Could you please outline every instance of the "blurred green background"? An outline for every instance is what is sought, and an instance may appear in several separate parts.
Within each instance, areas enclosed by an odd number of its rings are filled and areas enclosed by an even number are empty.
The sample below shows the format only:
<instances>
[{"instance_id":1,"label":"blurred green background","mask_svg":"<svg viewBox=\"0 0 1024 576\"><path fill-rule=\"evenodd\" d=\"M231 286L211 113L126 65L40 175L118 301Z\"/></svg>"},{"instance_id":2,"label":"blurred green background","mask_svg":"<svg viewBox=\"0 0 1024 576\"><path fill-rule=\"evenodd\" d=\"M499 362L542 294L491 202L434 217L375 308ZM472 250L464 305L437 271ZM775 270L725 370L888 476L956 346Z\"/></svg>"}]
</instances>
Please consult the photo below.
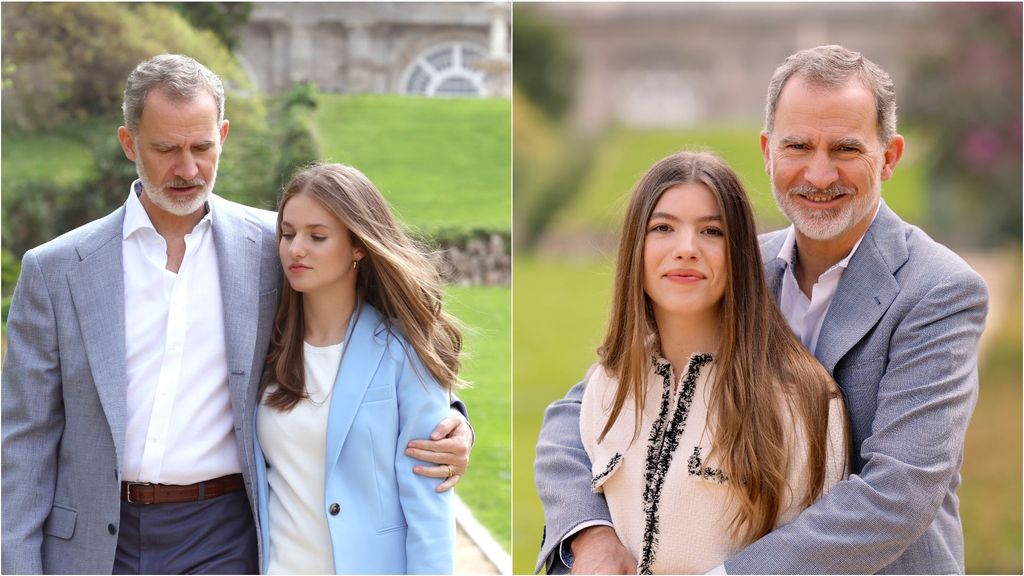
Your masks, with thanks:
<instances>
[{"instance_id":1,"label":"blurred green background","mask_svg":"<svg viewBox=\"0 0 1024 576\"><path fill-rule=\"evenodd\" d=\"M230 47L248 15L247 4L4 4L2 8L4 117L2 130L3 318L7 312L24 251L111 211L123 202L136 171L117 145L121 95L127 74L139 62L161 52L188 53L220 75L227 88L226 116L232 123L221 160L216 193L253 206L272 209L283 185L299 166L318 159L355 165L375 183L410 230L434 246L483 233L511 236L511 102L507 99L425 98L387 94L351 95L321 93L314 85L300 84L287 93L272 97L256 92ZM467 404L476 435L470 470L456 491L506 552L511 550L511 288L507 286L448 286L445 304L465 325L463 377L472 384L458 393Z\"/></svg>"},{"instance_id":2,"label":"blurred green background","mask_svg":"<svg viewBox=\"0 0 1024 576\"><path fill-rule=\"evenodd\" d=\"M955 250L986 278L991 294L990 312L981 347L979 401L968 432L960 492L968 573L1020 573L1022 569L1021 392L1021 5L799 4L632 5L615 3L592 6L565 4L517 4L514 8L514 158L515 248L513 293L514 399L514 572L533 572L544 521L532 474L535 446L545 407L575 384L594 361L610 307L615 241L631 188L647 168L663 156L682 149L708 149L724 157L739 174L753 202L762 232L787 225L772 198L759 147L764 92L773 69L791 52L817 44L840 43L860 51L894 74L906 151L894 177L883 185L883 199L899 214ZM657 101L657 90L689 94L695 110L702 106L685 81L667 86L660 78L673 67L705 71L689 78L703 89L718 70L738 68L745 77L735 84L757 88L744 117L714 112L716 103L702 103L706 114L680 120L668 101ZM728 59L734 44L750 48L749 59L765 69ZM915 47L899 43L886 26L916 40ZM705 91L725 102L731 96L709 88Z\"/></svg>"}]
</instances>

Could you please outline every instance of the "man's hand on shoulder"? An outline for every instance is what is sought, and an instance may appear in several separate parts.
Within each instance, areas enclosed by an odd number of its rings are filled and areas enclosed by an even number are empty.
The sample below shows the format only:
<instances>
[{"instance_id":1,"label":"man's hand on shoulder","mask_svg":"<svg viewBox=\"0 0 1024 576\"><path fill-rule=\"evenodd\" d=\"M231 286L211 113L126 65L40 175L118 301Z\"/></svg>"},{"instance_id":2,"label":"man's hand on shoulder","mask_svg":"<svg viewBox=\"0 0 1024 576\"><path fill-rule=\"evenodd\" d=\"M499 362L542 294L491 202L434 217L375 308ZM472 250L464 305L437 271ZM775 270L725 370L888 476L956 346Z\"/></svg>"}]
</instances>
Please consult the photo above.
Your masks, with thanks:
<instances>
[{"instance_id":1,"label":"man's hand on shoulder","mask_svg":"<svg viewBox=\"0 0 1024 576\"><path fill-rule=\"evenodd\" d=\"M413 468L414 473L424 476L436 478L447 478L437 488L437 492L444 492L455 486L466 472L473 443L472 429L459 411L452 409L449 415L439 423L432 433L430 440L414 440L409 443L405 451L406 455L426 462L435 466L417 466Z\"/></svg>"},{"instance_id":2,"label":"man's hand on shoulder","mask_svg":"<svg viewBox=\"0 0 1024 576\"><path fill-rule=\"evenodd\" d=\"M637 561L633 556L623 545L612 527L603 525L586 528L581 531L572 538L571 547L574 559L570 574L637 574Z\"/></svg>"}]
</instances>

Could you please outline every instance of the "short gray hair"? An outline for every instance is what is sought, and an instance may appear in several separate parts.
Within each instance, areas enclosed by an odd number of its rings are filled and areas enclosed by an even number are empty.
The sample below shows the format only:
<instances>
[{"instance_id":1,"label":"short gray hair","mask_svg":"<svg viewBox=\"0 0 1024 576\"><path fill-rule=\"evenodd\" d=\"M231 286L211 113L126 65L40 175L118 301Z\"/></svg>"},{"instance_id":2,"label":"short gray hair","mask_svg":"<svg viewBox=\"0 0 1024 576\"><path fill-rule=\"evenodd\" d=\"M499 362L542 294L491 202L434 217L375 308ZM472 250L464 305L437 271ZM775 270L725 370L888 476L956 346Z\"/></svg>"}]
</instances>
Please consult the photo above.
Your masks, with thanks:
<instances>
[{"instance_id":1,"label":"short gray hair","mask_svg":"<svg viewBox=\"0 0 1024 576\"><path fill-rule=\"evenodd\" d=\"M173 54L162 54L141 63L128 75L122 107L125 125L130 132L135 134L141 119L146 98L153 89L158 89L165 95L175 100L190 101L196 98L200 90L206 90L215 98L219 123L224 117L225 98L223 85L219 77L202 64L188 56Z\"/></svg>"},{"instance_id":2,"label":"short gray hair","mask_svg":"<svg viewBox=\"0 0 1024 576\"><path fill-rule=\"evenodd\" d=\"M888 73L859 53L837 45L826 45L800 51L788 57L775 71L769 84L766 102L765 132L771 134L774 127L775 115L780 95L787 81L797 75L813 85L828 88L844 85L852 78L858 78L874 94L879 138L884 146L896 135L896 109L894 83Z\"/></svg>"}]
</instances>

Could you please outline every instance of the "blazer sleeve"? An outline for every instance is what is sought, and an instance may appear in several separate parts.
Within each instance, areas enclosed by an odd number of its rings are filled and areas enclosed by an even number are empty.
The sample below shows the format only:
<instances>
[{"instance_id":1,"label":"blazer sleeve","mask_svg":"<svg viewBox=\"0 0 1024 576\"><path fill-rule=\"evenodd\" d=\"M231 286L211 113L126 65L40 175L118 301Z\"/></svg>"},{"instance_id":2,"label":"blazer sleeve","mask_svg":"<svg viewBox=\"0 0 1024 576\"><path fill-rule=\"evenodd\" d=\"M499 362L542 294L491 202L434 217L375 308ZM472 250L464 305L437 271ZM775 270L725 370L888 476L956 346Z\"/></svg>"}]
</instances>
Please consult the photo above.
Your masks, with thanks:
<instances>
[{"instance_id":1,"label":"blazer sleeve","mask_svg":"<svg viewBox=\"0 0 1024 576\"><path fill-rule=\"evenodd\" d=\"M449 394L432 378L410 347L408 353L401 352L405 359L398 379L399 435L395 458L400 502L407 523L406 557L408 574L451 574L454 570L454 545L455 525L451 491L438 494L435 488L441 483L438 479L421 476L413 473L413 467L421 462L405 455L405 446L413 439L429 438L436 424L448 415L450 408Z\"/></svg>"},{"instance_id":2,"label":"blazer sleeve","mask_svg":"<svg viewBox=\"0 0 1024 576\"><path fill-rule=\"evenodd\" d=\"M64 430L64 410L56 323L53 305L36 256L30 250L23 258L21 274L12 301L7 324L7 350L2 373L2 477L2 573L42 573L42 545L44 524L53 504L56 483L58 446Z\"/></svg>"},{"instance_id":3,"label":"blazer sleeve","mask_svg":"<svg viewBox=\"0 0 1024 576\"><path fill-rule=\"evenodd\" d=\"M536 570L546 565L548 573L564 572L568 569L560 554L561 543L574 529L584 523L611 524L611 516L604 496L593 492L591 485L591 463L582 442L579 423L582 399L592 368L579 383L572 387L563 399L557 400L546 409L537 445L535 464L535 482L544 509L545 527Z\"/></svg>"},{"instance_id":4,"label":"blazer sleeve","mask_svg":"<svg viewBox=\"0 0 1024 576\"><path fill-rule=\"evenodd\" d=\"M959 469L966 429L976 401L978 388L977 349L987 310L987 291L981 278L972 272L951 275L928 291L906 315L892 334L887 367L878 385L877 406L871 433L860 446L859 458L863 465L859 473L839 483L793 522L761 538L724 563L728 574L755 573L825 574L830 573L875 573L896 560L930 526Z\"/></svg>"}]
</instances>

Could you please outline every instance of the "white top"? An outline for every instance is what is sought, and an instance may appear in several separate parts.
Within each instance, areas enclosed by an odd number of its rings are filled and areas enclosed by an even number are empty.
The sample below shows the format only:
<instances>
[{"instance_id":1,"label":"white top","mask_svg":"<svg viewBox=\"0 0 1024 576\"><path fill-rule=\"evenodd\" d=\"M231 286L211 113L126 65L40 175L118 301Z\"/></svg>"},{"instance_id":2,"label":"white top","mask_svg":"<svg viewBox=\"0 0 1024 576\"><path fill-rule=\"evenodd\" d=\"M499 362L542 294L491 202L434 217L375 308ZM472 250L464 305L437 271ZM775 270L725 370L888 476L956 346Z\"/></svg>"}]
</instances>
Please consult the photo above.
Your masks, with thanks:
<instances>
[{"instance_id":1,"label":"white top","mask_svg":"<svg viewBox=\"0 0 1024 576\"><path fill-rule=\"evenodd\" d=\"M190 484L242 471L235 441L229 389L221 289L218 263L211 230L215 217L209 202L205 215L185 239L185 254L178 273L168 272L166 241L158 234L137 195L141 188L136 180L126 203L122 248L124 285L127 388L127 426L123 476L124 480L171 484Z\"/></svg>"},{"instance_id":2,"label":"white top","mask_svg":"<svg viewBox=\"0 0 1024 576\"><path fill-rule=\"evenodd\" d=\"M639 435L634 439L635 404L631 397L626 401L615 423L601 444L596 441L608 419L617 383L601 366L594 370L586 385L580 416L581 439L592 463L593 490L604 493L616 532L625 547L637 558L640 573L692 574L705 572L721 564L740 548L729 531L729 523L737 508L729 496L729 483L733 481L718 465L718 457L708 458L712 442L707 424L707 404L714 381L714 363L710 353L691 357L688 368L673 393L671 365L661 358L651 365ZM829 444L825 485L826 492L845 475L845 449L842 424L842 406L838 399L832 403L829 416ZM800 513L801 492L784 502L777 527L791 522ZM805 483L803 461L795 457L789 468L789 483L798 489ZM800 426L789 430L797 435L795 453L800 453Z\"/></svg>"},{"instance_id":3,"label":"white top","mask_svg":"<svg viewBox=\"0 0 1024 576\"><path fill-rule=\"evenodd\" d=\"M795 227L791 224L777 258L784 262L785 268L783 275L779 304L781 312L786 318L792 330L808 350L815 354L818 340L826 314L834 297L843 273L863 240L863 234L857 241L847 256L822 273L812 287L810 299L802 292L796 279L794 272L797 254L795 232ZM881 204L880 202L871 221L876 217Z\"/></svg>"},{"instance_id":4,"label":"white top","mask_svg":"<svg viewBox=\"0 0 1024 576\"><path fill-rule=\"evenodd\" d=\"M331 398L341 361L343 343L318 348L304 342L305 387L310 398L300 400L291 411L286 412L260 405L257 416L257 434L267 462L269 533L268 574L334 574L333 548L326 516L325 489L326 435Z\"/></svg>"}]
</instances>

